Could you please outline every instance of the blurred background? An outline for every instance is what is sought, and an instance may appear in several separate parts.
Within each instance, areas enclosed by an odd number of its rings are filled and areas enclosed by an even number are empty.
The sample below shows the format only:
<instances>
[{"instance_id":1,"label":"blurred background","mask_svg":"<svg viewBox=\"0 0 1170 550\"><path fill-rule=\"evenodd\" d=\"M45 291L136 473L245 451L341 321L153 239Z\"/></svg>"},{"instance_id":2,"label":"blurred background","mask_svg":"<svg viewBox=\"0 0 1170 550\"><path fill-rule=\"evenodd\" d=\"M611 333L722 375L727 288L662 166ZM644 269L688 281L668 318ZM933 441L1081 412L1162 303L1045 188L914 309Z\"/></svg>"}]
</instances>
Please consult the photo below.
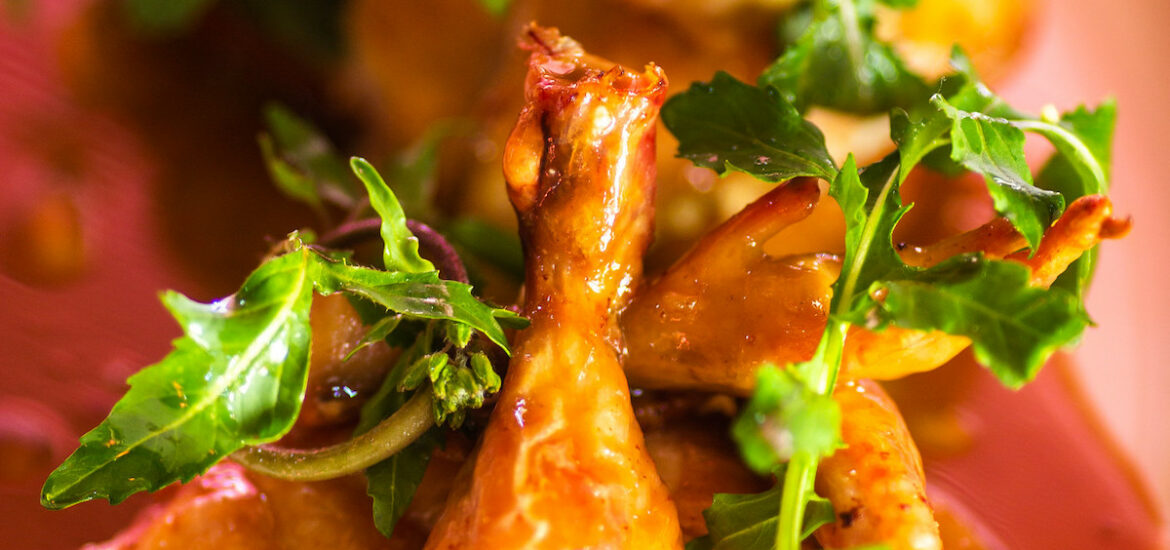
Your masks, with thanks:
<instances>
[{"instance_id":1,"label":"blurred background","mask_svg":"<svg viewBox=\"0 0 1170 550\"><path fill-rule=\"evenodd\" d=\"M41 510L36 501L42 481L121 395L127 375L163 356L178 330L156 299L168 287L203 301L230 294L274 242L294 228L327 229L337 213L290 199L273 185L256 139L272 122L273 102L319 127L340 153L364 155L413 182L415 215L462 237L467 247L514 226L499 172L501 145L519 110L524 56L514 47L516 30L531 19L558 26L593 52L635 66L652 60L665 68L675 92L721 68L749 81L774 58L785 35L780 20L797 2L619 0L578 2L438 0L428 3L324 0L280 4L253 0L186 0L155 5L145 0L0 0L0 375L0 538L23 548L69 548L107 538L151 500L141 495L118 507L92 502L61 513ZM1013 395L979 378L951 412L966 431L1017 445L1015 454L991 450L977 467L967 458L924 447L932 482L994 528L1020 521L1002 517L1053 501L1108 493L1120 530L1163 523L1151 500L1170 501L1170 372L1159 361L1169 329L1170 286L1162 283L1170 261L1170 188L1160 183L1170 117L1167 100L1170 5L1160 0L1130 0L1123 9L1105 0L1018 1L922 0L914 12L880 14L878 29L925 75L943 72L951 40L963 41L983 76L1016 107L1035 113L1049 103L1063 110L1115 96L1120 107L1114 146L1112 197L1118 213L1135 219L1129 238L1104 244L1088 308L1096 323L1067 363L1049 368L1035 387ZM672 157L674 141L662 131L657 238L650 265L665 266L697 236L763 192L767 186L738 176L721 181ZM979 180L957 181L948 199L919 195L921 218L909 218L906 239L927 239L982 223L989 213ZM882 154L887 142L885 118L815 112L834 149ZM800 241L774 244L776 252L837 249L841 231L830 204L820 208ZM480 265L480 285L501 304L514 299L514 265ZM1038 548L1105 547L1054 542L1056 534L1014 539L1001 533L987 547ZM893 388L895 396L929 387L933 378ZM1004 496L984 496L975 485L985 482ZM409 178L409 168L432 164L423 177ZM1080 510L1052 525L1078 525ZM908 417L931 408L906 402ZM1126 536L1097 533L1124 548ZM1066 474L1042 477L1067 462Z\"/></svg>"}]
</instances>

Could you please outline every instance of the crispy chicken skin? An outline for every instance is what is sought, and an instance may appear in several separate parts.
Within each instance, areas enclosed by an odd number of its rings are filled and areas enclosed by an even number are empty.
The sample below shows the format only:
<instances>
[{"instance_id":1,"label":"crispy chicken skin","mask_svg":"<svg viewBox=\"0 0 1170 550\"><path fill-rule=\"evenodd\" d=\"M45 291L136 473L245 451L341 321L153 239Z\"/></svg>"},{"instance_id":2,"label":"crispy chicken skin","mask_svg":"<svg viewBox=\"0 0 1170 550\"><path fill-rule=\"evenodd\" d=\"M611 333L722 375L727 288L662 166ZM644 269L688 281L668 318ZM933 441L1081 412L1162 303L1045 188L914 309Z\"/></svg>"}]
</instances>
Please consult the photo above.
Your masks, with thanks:
<instances>
[{"instance_id":1,"label":"crispy chicken skin","mask_svg":"<svg viewBox=\"0 0 1170 550\"><path fill-rule=\"evenodd\" d=\"M810 213L819 195L815 182L798 178L774 189L705 237L661 277L642 289L621 318L630 347L625 370L634 385L667 389L707 389L747 396L755 384L755 367L764 362L783 364L805 360L813 353L823 330L832 288L839 271L839 259L831 255L803 255L774 258L764 254L762 243ZM982 251L987 258L1018 260L1033 270L1032 285L1045 287L1082 253L1102 240L1121 237L1129 230L1129 221L1112 218L1112 203L1104 196L1089 196L1076 200L1047 232L1034 257L1018 252L1026 243L1005 219L996 219L981 227L925 247L907 247L901 254L907 263L925 268L960 253ZM890 327L879 333L853 327L847 340L841 375L842 379L891 379L936 368L970 345L966 337Z\"/></svg>"},{"instance_id":2,"label":"crispy chicken skin","mask_svg":"<svg viewBox=\"0 0 1170 550\"><path fill-rule=\"evenodd\" d=\"M532 325L519 334L502 391L475 456L458 484L426 546L432 549L479 548L681 548L682 539L676 510L646 451L643 436L632 411L628 387L619 358L623 342L615 319L641 274L641 256L650 237L654 180L654 130L667 82L657 66L639 74L585 55L579 45L551 30L530 27L526 46L532 51L526 88L527 104L506 146L504 171L509 193L517 212L526 256L525 312Z\"/></svg>"},{"instance_id":3,"label":"crispy chicken skin","mask_svg":"<svg viewBox=\"0 0 1170 550\"><path fill-rule=\"evenodd\" d=\"M926 498L924 476L921 457L895 404L876 383L867 380L840 383L833 395L842 408L842 438L846 446L820 463L816 485L817 493L831 500L837 516L836 522L822 527L815 534L818 541L827 549L847 548L884 542L892 550L940 550L942 546L938 526Z\"/></svg>"},{"instance_id":4,"label":"crispy chicken skin","mask_svg":"<svg viewBox=\"0 0 1170 550\"><path fill-rule=\"evenodd\" d=\"M303 548L368 549L397 547L376 530L370 517L368 499L363 492L364 482L360 477L348 477L323 482L303 483L281 481L250 473L234 463L223 462L180 489L174 498L161 507L145 514L132 526L108 542L84 547L88 550L144 550L160 548L183 548L193 550L233 550L238 549L279 550Z\"/></svg>"}]
</instances>

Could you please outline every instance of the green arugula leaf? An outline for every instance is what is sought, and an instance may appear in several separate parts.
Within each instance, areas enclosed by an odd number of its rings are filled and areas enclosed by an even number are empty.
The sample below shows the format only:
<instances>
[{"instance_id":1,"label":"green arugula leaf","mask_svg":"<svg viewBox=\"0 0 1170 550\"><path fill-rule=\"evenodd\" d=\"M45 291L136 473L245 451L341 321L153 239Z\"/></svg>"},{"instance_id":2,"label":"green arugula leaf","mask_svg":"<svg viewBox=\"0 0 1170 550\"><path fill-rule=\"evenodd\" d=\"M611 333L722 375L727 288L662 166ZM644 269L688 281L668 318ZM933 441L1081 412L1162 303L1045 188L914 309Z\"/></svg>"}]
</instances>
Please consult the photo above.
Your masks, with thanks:
<instances>
[{"instance_id":1,"label":"green arugula leaf","mask_svg":"<svg viewBox=\"0 0 1170 550\"><path fill-rule=\"evenodd\" d=\"M506 338L497 318L506 318L516 322L514 313L487 305L473 295L470 286L459 282L439 279L436 271L421 273L389 272L352 265L316 255L316 282L318 291L326 295L341 291L360 296L392 311L416 318L448 320L466 324L481 332L505 351L509 351Z\"/></svg>"},{"instance_id":2,"label":"green arugula leaf","mask_svg":"<svg viewBox=\"0 0 1170 550\"><path fill-rule=\"evenodd\" d=\"M403 320L403 315L389 315L381 318L374 322L367 331L366 335L348 352L344 359L346 361L350 360L353 356L361 350L369 346L386 339L390 334L396 330Z\"/></svg>"},{"instance_id":3,"label":"green arugula leaf","mask_svg":"<svg viewBox=\"0 0 1170 550\"><path fill-rule=\"evenodd\" d=\"M499 269L517 281L522 281L524 277L524 262L521 244L515 233L504 231L484 221L472 218L458 218L445 226L443 233L460 251L465 256L464 251L477 259Z\"/></svg>"},{"instance_id":4,"label":"green arugula leaf","mask_svg":"<svg viewBox=\"0 0 1170 550\"><path fill-rule=\"evenodd\" d=\"M382 534L389 539L394 528L410 503L422 479L431 456L440 441L440 435L437 429L433 428L423 436L398 453L366 470L368 496L372 499L375 525ZM430 338L421 336L401 354L380 388L363 407L355 436L368 431L402 407L407 402L407 396L399 387L403 371L430 347Z\"/></svg>"},{"instance_id":5,"label":"green arugula leaf","mask_svg":"<svg viewBox=\"0 0 1170 550\"><path fill-rule=\"evenodd\" d=\"M1058 124L1083 144L1083 147L1058 145L1057 153L1053 155L1037 175L1036 182L1039 187L1060 192L1069 203L1083 196L1108 192L1113 132L1116 119L1116 102L1111 99L1104 102L1093 112L1082 106L1062 116ZM1083 299L1094 273L1098 251L1095 246L1071 265L1053 284L1053 288L1063 288ZM1091 159L1084 157L1085 150L1091 155Z\"/></svg>"},{"instance_id":6,"label":"green arugula leaf","mask_svg":"<svg viewBox=\"0 0 1170 550\"><path fill-rule=\"evenodd\" d=\"M798 40L759 77L760 88L775 87L787 101L803 112L812 104L853 113L877 113L898 106L905 107L930 94L930 88L920 77L909 70L891 46L878 40L873 33L875 22L872 0L818 0L814 7L812 21ZM895 7L907 7L915 2L904 0L884 0L885 4Z\"/></svg>"},{"instance_id":7,"label":"green arugula leaf","mask_svg":"<svg viewBox=\"0 0 1170 550\"><path fill-rule=\"evenodd\" d=\"M373 500L373 515L375 525L382 534L389 539L398 521L405 512L422 480L431 456L440 441L440 434L433 428L427 433L398 453L366 470L367 482L367 494Z\"/></svg>"},{"instance_id":8,"label":"green arugula leaf","mask_svg":"<svg viewBox=\"0 0 1170 550\"><path fill-rule=\"evenodd\" d=\"M772 474L778 464L786 462L797 453L816 458L828 456L842 445L840 438L840 410L833 399L814 390L790 370L782 370L773 365L762 365L757 371L757 385L751 398L732 426L732 435L738 444L746 464L760 474Z\"/></svg>"},{"instance_id":9,"label":"green arugula leaf","mask_svg":"<svg viewBox=\"0 0 1170 550\"><path fill-rule=\"evenodd\" d=\"M354 156L351 160L352 170L364 184L369 195L371 204L382 220L381 235L384 242L383 259L385 269L392 272L422 273L435 271L433 264L420 256L418 252L418 240L409 230L406 225L406 218L401 206L393 193L377 171L367 160Z\"/></svg>"},{"instance_id":10,"label":"green arugula leaf","mask_svg":"<svg viewBox=\"0 0 1170 550\"><path fill-rule=\"evenodd\" d=\"M310 335L309 308L312 292L310 253L300 249L268 260L250 275L235 295L210 304L199 304L171 291L162 298L186 334L174 342L174 350L158 363L130 377L130 389L102 423L81 438L81 447L50 475L42 490L42 505L55 510L98 497L116 504L139 490L155 491L175 481L188 481L240 447L274 441L290 429L298 414L305 389Z\"/></svg>"},{"instance_id":11,"label":"green arugula leaf","mask_svg":"<svg viewBox=\"0 0 1170 550\"><path fill-rule=\"evenodd\" d=\"M177 0L165 2L156 2L149 0L123 0L121 4L124 11L131 23L137 31L158 35L167 35L176 34L191 27L203 14L215 4L216 0Z\"/></svg>"},{"instance_id":12,"label":"green arugula leaf","mask_svg":"<svg viewBox=\"0 0 1170 550\"><path fill-rule=\"evenodd\" d=\"M1058 289L1041 289L1029 285L1030 271L1021 264L1004 261L988 261L977 255L967 255L954 258L918 274L913 279L875 283L870 293L885 292L885 297L878 311L883 318L901 327L924 330L935 330L971 337L976 358L985 365L1007 386L1017 388L1032 379L1050 355L1057 349L1078 339L1088 322L1082 303L1071 293Z\"/></svg>"},{"instance_id":13,"label":"green arugula leaf","mask_svg":"<svg viewBox=\"0 0 1170 550\"><path fill-rule=\"evenodd\" d=\"M950 160L950 131L954 122L935 104L932 97L924 97L906 110L895 108L890 115L891 139L897 144L901 159L899 175L899 184L904 182L913 168L921 161L943 172L957 176L956 168L963 170ZM1021 115L996 96L981 82L967 55L956 45L951 53L951 65L957 72L940 80L937 95L947 100L952 106L963 111L983 113L1002 118L1019 118Z\"/></svg>"},{"instance_id":14,"label":"green arugula leaf","mask_svg":"<svg viewBox=\"0 0 1170 550\"><path fill-rule=\"evenodd\" d=\"M343 160L323 133L306 120L299 117L279 103L271 103L263 110L269 132L260 135L259 142L264 159L270 175L279 189L291 198L306 203L319 211L325 201L343 208L350 208L358 202L357 188L351 182Z\"/></svg>"},{"instance_id":15,"label":"green arugula leaf","mask_svg":"<svg viewBox=\"0 0 1170 550\"><path fill-rule=\"evenodd\" d=\"M1035 249L1045 231L1064 209L1064 199L1059 193L1041 189L1033 185L1031 172L1024 157L1024 133L1007 119L991 117L982 113L965 111L956 108L937 94L932 100L952 121L951 137L952 159L970 169L984 175L996 212L1008 219L1026 239L1030 248Z\"/></svg>"},{"instance_id":16,"label":"green arugula leaf","mask_svg":"<svg viewBox=\"0 0 1170 550\"><path fill-rule=\"evenodd\" d=\"M429 223L437 222L440 216L434 206L437 187L435 176L437 168L439 147L443 140L459 129L455 123L435 124L408 149L397 156L388 166L389 183L403 210L411 212L411 218Z\"/></svg>"},{"instance_id":17,"label":"green arugula leaf","mask_svg":"<svg viewBox=\"0 0 1170 550\"><path fill-rule=\"evenodd\" d=\"M754 494L715 494L712 505L703 512L709 534L689 542L686 550L774 550L775 538L778 521L777 512L780 506L782 486L778 485L767 491ZM831 504L825 499L814 496L806 510L800 538L806 538L822 525L833 523L836 518Z\"/></svg>"},{"instance_id":18,"label":"green arugula leaf","mask_svg":"<svg viewBox=\"0 0 1170 550\"><path fill-rule=\"evenodd\" d=\"M877 280L902 277L911 270L902 261L894 247L892 234L895 226L910 208L901 204L898 180L893 176L898 166L897 154L889 156L859 173L851 155L830 186L829 193L838 203L846 217L845 253L841 268L841 275L835 285L831 310L840 317L867 307L866 296L858 296L858 292Z\"/></svg>"},{"instance_id":19,"label":"green arugula leaf","mask_svg":"<svg viewBox=\"0 0 1170 550\"><path fill-rule=\"evenodd\" d=\"M797 110L774 90L765 90L746 84L723 72L718 72L710 83L695 83L686 91L667 100L662 109L662 121L679 141L679 156L724 175L729 170L743 171L765 181L778 182L800 176L814 176L830 180L836 175L836 168L824 144L824 138L819 129L801 117Z\"/></svg>"},{"instance_id":20,"label":"green arugula leaf","mask_svg":"<svg viewBox=\"0 0 1170 550\"><path fill-rule=\"evenodd\" d=\"M503 15L507 12L509 7L511 4L511 0L479 0L479 4L487 11L491 14L498 17Z\"/></svg>"}]
</instances>

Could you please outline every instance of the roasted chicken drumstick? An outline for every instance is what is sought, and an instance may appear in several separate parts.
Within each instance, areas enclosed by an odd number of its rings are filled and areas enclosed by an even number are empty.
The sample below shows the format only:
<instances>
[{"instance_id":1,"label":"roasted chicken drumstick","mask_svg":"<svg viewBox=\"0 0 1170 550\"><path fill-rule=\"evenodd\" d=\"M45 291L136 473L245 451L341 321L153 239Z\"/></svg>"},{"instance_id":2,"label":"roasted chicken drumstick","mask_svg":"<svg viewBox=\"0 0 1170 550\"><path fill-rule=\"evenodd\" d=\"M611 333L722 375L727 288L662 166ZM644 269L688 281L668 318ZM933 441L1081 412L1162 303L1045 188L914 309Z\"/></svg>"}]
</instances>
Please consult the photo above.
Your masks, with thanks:
<instances>
[{"instance_id":1,"label":"roasted chicken drumstick","mask_svg":"<svg viewBox=\"0 0 1170 550\"><path fill-rule=\"evenodd\" d=\"M475 455L426 545L432 549L477 548L681 548L682 538L675 508L646 451L643 436L633 414L620 358L623 342L616 318L642 274L641 256L650 237L655 169L654 133L657 113L667 85L661 70L652 65L640 74L586 55L579 45L553 31L532 27L526 45L532 51L526 87L527 103L506 146L504 170L509 194L518 215L526 257L525 313L532 325L518 335L502 392Z\"/></svg>"}]
</instances>

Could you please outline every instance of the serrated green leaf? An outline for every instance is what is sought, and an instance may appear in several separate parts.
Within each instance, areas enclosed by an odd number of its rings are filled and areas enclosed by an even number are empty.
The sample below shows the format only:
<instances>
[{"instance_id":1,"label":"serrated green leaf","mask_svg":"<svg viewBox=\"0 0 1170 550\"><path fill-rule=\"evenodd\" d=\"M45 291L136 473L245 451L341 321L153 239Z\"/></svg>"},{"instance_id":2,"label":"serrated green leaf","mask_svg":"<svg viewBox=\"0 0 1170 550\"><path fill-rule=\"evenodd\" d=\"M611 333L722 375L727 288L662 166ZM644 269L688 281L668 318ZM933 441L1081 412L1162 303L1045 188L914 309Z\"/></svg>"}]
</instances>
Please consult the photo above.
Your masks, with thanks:
<instances>
[{"instance_id":1,"label":"serrated green leaf","mask_svg":"<svg viewBox=\"0 0 1170 550\"><path fill-rule=\"evenodd\" d=\"M721 550L774 550L782 488L780 484L767 491L754 494L715 494L712 505L703 512L709 534L687 545L688 550L700 549ZM810 497L802 528L801 539L807 538L820 526L835 522L835 516L831 503L815 494Z\"/></svg>"},{"instance_id":2,"label":"serrated green leaf","mask_svg":"<svg viewBox=\"0 0 1170 550\"><path fill-rule=\"evenodd\" d=\"M909 70L891 46L878 40L873 33L875 21L872 11L872 0L822 0L815 9L813 19L798 41L787 49L759 78L760 88L772 87L779 91L786 100L802 111L812 104L852 113L878 113L897 106L905 107L930 94L930 87L918 76ZM900 0L884 0L885 4L900 7L912 5L914 1Z\"/></svg>"},{"instance_id":3,"label":"serrated green leaf","mask_svg":"<svg viewBox=\"0 0 1170 550\"><path fill-rule=\"evenodd\" d=\"M470 218L460 218L452 221L444 227L444 235L463 252L469 253L473 257L503 271L517 281L521 281L524 276L524 260L520 241L514 232L508 232L481 220Z\"/></svg>"},{"instance_id":4,"label":"serrated green leaf","mask_svg":"<svg viewBox=\"0 0 1170 550\"><path fill-rule=\"evenodd\" d=\"M391 315L383 317L370 326L365 335L345 356L344 361L348 361L357 353L363 349L378 342L384 341L401 323L403 318L402 315Z\"/></svg>"},{"instance_id":5,"label":"serrated green leaf","mask_svg":"<svg viewBox=\"0 0 1170 550\"><path fill-rule=\"evenodd\" d=\"M158 2L150 0L123 0L122 7L135 29L149 34L164 35L174 34L189 28L209 9L214 5L215 0L176 0L164 2Z\"/></svg>"},{"instance_id":6,"label":"serrated green leaf","mask_svg":"<svg viewBox=\"0 0 1170 550\"><path fill-rule=\"evenodd\" d=\"M1024 133L1006 119L992 117L978 112L969 112L956 108L937 94L932 100L952 121L951 135L952 159L971 170L984 175L996 212L1007 218L1026 240L1030 248L1035 249L1044 232L1063 211L1065 205L1063 197L1058 193L1041 189L1033 185L1031 172L1024 157Z\"/></svg>"},{"instance_id":7,"label":"serrated green leaf","mask_svg":"<svg viewBox=\"0 0 1170 550\"><path fill-rule=\"evenodd\" d=\"M453 124L436 124L429 128L426 133L406 150L397 156L387 167L389 184L401 205L403 210L411 213L412 218L430 223L440 218L435 209L435 195L437 188L436 175L439 147L442 141L453 133L454 128Z\"/></svg>"},{"instance_id":8,"label":"serrated green leaf","mask_svg":"<svg viewBox=\"0 0 1170 550\"><path fill-rule=\"evenodd\" d=\"M420 256L418 250L418 240L409 230L406 225L406 218L401 206L393 193L377 171L367 160L354 156L351 160L352 170L365 186L370 198L371 205L382 219L381 234L384 243L383 260L385 269L389 271L400 271L410 273L422 273L435 271L433 264Z\"/></svg>"},{"instance_id":9,"label":"serrated green leaf","mask_svg":"<svg viewBox=\"0 0 1170 550\"><path fill-rule=\"evenodd\" d=\"M1082 106L1062 116L1058 124L1083 145L1057 145L1057 151L1039 172L1035 181L1039 187L1060 192L1068 204L1084 195L1108 193L1113 131L1116 119L1116 102L1108 99L1092 111ZM1094 247L1077 260L1063 273L1059 276L1052 286L1068 290L1082 299L1090 284L1095 270L1098 248ZM1062 139L1053 143L1057 144L1066 141Z\"/></svg>"},{"instance_id":10,"label":"serrated green leaf","mask_svg":"<svg viewBox=\"0 0 1170 550\"><path fill-rule=\"evenodd\" d=\"M752 396L732 426L732 435L738 444L746 464L758 473L765 474L772 473L777 465L798 454L816 458L827 456L841 446L840 433L840 409L831 397L816 392L789 370L782 370L772 365L763 365L757 371L757 384Z\"/></svg>"},{"instance_id":11,"label":"serrated green leaf","mask_svg":"<svg viewBox=\"0 0 1170 550\"><path fill-rule=\"evenodd\" d=\"M174 342L174 350L160 362L131 376L129 390L100 425L81 437L81 447L48 477L42 492L42 505L55 509L100 497L116 504L137 491L157 490L175 481L188 481L240 447L273 441L290 429L299 411L305 390L310 336L309 313L312 291L310 254L302 249L266 261L246 279L240 290L232 296L210 304L199 304L171 291L162 298L186 334Z\"/></svg>"},{"instance_id":12,"label":"serrated green leaf","mask_svg":"<svg viewBox=\"0 0 1170 550\"><path fill-rule=\"evenodd\" d=\"M896 155L892 155L858 173L851 155L830 187L829 194L839 203L846 220L845 253L841 269L841 275L835 284L831 309L837 317L845 317L848 313L864 308L865 304L857 300L859 292L878 280L901 277L909 268L902 261L893 245L892 233L899 220L911 207L901 205L898 182L894 175L899 163Z\"/></svg>"},{"instance_id":13,"label":"serrated green leaf","mask_svg":"<svg viewBox=\"0 0 1170 550\"><path fill-rule=\"evenodd\" d=\"M259 138L262 154L271 177L281 191L291 198L304 202L318 209L326 202L345 208L351 208L357 201L357 190L348 176L345 163L322 132L306 120L297 116L286 107L276 102L265 106L264 113L268 131Z\"/></svg>"},{"instance_id":14,"label":"serrated green leaf","mask_svg":"<svg viewBox=\"0 0 1170 550\"><path fill-rule=\"evenodd\" d=\"M366 470L368 496L372 499L375 525L384 536L390 537L397 523L404 513L421 482L430 458L440 439L438 430L433 428L400 452ZM407 394L402 392L399 386L405 370L419 360L420 356L429 345L429 337L420 336L415 344L403 351L380 388L363 407L355 436L364 433L398 410L407 401Z\"/></svg>"},{"instance_id":15,"label":"serrated green leaf","mask_svg":"<svg viewBox=\"0 0 1170 550\"><path fill-rule=\"evenodd\" d=\"M1041 289L1029 285L1030 274L1028 268L1015 262L985 260L976 254L953 258L918 274L911 280L879 282L872 289L886 294L878 311L879 315L901 327L923 330L937 330L971 338L977 360L986 366L1007 386L1017 388L1031 380L1054 351L1077 340L1088 322L1083 306L1073 294L1060 289Z\"/></svg>"},{"instance_id":16,"label":"serrated green leaf","mask_svg":"<svg viewBox=\"0 0 1170 550\"><path fill-rule=\"evenodd\" d=\"M367 482L367 494L373 500L373 515L375 525L384 536L390 537L397 523L405 512L422 480L431 456L439 443L439 433L433 428L417 440L398 453L366 470Z\"/></svg>"},{"instance_id":17,"label":"serrated green leaf","mask_svg":"<svg viewBox=\"0 0 1170 550\"><path fill-rule=\"evenodd\" d=\"M743 171L765 181L778 182L800 176L813 176L831 180L837 171L824 143L824 137L818 128L803 119L794 107L785 101L773 90L763 90L739 81L726 73L718 72L710 83L695 83L686 91L670 98L662 108L662 121L679 141L679 156L724 175L728 169Z\"/></svg>"},{"instance_id":18,"label":"serrated green leaf","mask_svg":"<svg viewBox=\"0 0 1170 550\"><path fill-rule=\"evenodd\" d=\"M950 175L957 175L955 168L963 169L950 160L950 131L954 123L933 100L933 96L926 97L910 106L907 110L896 108L890 114L891 139L897 144L901 159L899 174L899 183L904 182L913 168L921 162ZM1018 117L1018 113L990 91L979 78L966 54L956 44L951 53L951 64L956 72L941 79L935 96L944 98L954 107L963 111L984 113L993 116L1009 118Z\"/></svg>"},{"instance_id":19,"label":"serrated green leaf","mask_svg":"<svg viewBox=\"0 0 1170 550\"><path fill-rule=\"evenodd\" d=\"M483 303L474 296L469 285L453 281L440 280L434 271L420 273L398 272L388 272L336 262L318 256L316 283L320 293L327 294L342 291L360 296L392 311L418 318L448 320L466 324L481 332L504 350L508 352L507 340L497 319L498 309Z\"/></svg>"}]
</instances>

